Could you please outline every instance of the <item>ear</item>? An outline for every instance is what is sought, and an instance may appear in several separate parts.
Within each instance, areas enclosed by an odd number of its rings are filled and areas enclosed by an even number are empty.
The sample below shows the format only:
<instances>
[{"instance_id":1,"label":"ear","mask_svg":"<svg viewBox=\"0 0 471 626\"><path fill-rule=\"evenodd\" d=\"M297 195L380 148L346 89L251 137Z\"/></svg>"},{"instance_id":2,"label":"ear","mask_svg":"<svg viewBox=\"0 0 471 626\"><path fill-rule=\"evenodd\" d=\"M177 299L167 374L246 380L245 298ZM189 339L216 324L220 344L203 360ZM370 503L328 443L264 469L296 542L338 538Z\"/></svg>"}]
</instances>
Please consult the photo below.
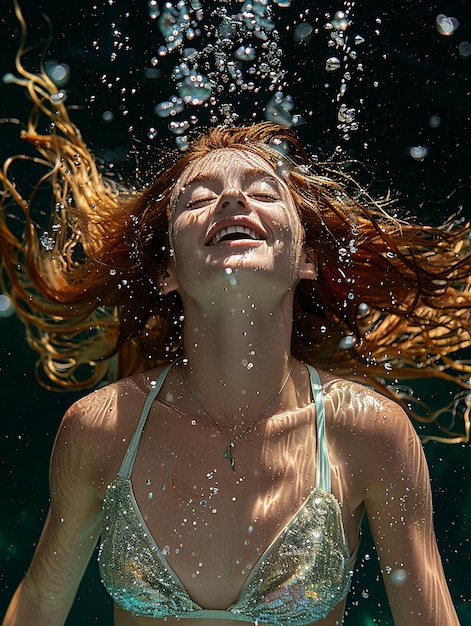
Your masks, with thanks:
<instances>
[{"instance_id":1,"label":"ear","mask_svg":"<svg viewBox=\"0 0 471 626\"><path fill-rule=\"evenodd\" d=\"M163 295L167 295L172 292L177 290L179 286L176 276L175 267L174 261L172 257L169 259L169 263L166 270L160 275L158 277L157 283L160 291Z\"/></svg>"},{"instance_id":2,"label":"ear","mask_svg":"<svg viewBox=\"0 0 471 626\"><path fill-rule=\"evenodd\" d=\"M318 263L317 256L312 249L307 250L304 247L299 261L298 268L298 279L316 280L318 273Z\"/></svg>"}]
</instances>

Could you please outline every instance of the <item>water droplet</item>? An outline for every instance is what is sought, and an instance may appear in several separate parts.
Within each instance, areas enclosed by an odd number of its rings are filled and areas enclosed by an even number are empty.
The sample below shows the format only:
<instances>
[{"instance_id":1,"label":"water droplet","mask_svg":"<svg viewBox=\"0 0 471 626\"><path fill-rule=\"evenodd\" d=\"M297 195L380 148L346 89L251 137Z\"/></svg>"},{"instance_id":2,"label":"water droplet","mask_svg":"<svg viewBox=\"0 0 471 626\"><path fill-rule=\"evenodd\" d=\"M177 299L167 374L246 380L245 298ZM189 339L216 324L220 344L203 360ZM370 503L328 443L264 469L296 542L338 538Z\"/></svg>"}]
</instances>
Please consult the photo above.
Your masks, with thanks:
<instances>
[{"instance_id":1,"label":"water droplet","mask_svg":"<svg viewBox=\"0 0 471 626\"><path fill-rule=\"evenodd\" d=\"M354 122L356 114L356 109L352 108L348 108L345 104L342 104L339 109L338 114L338 120L345 124L350 124Z\"/></svg>"},{"instance_id":2,"label":"water droplet","mask_svg":"<svg viewBox=\"0 0 471 626\"><path fill-rule=\"evenodd\" d=\"M441 119L439 115L431 115L428 121L430 127L434 128L438 128L439 127L441 123Z\"/></svg>"},{"instance_id":3,"label":"water droplet","mask_svg":"<svg viewBox=\"0 0 471 626\"><path fill-rule=\"evenodd\" d=\"M401 569L394 570L391 574L391 581L395 586L399 586L403 585L406 581L408 576L406 570L399 568Z\"/></svg>"},{"instance_id":4,"label":"water droplet","mask_svg":"<svg viewBox=\"0 0 471 626\"><path fill-rule=\"evenodd\" d=\"M40 242L43 247L47 250L49 251L54 249L55 245L55 239L52 237L46 232L45 232L41 235L40 240Z\"/></svg>"},{"instance_id":5,"label":"water droplet","mask_svg":"<svg viewBox=\"0 0 471 626\"><path fill-rule=\"evenodd\" d=\"M57 104L64 102L67 98L65 91L61 90L49 96L52 103Z\"/></svg>"},{"instance_id":6,"label":"water droplet","mask_svg":"<svg viewBox=\"0 0 471 626\"><path fill-rule=\"evenodd\" d=\"M341 66L341 64L340 60L336 57L331 57L326 60L325 69L328 71L333 71L338 70Z\"/></svg>"},{"instance_id":7,"label":"water droplet","mask_svg":"<svg viewBox=\"0 0 471 626\"><path fill-rule=\"evenodd\" d=\"M369 598L369 594L368 590L363 590L361 596L365 599Z\"/></svg>"},{"instance_id":8,"label":"water droplet","mask_svg":"<svg viewBox=\"0 0 471 626\"><path fill-rule=\"evenodd\" d=\"M349 335L342 338L339 342L338 346L339 350L347 350L351 348L352 348L355 343L355 339L354 337Z\"/></svg>"}]
</instances>

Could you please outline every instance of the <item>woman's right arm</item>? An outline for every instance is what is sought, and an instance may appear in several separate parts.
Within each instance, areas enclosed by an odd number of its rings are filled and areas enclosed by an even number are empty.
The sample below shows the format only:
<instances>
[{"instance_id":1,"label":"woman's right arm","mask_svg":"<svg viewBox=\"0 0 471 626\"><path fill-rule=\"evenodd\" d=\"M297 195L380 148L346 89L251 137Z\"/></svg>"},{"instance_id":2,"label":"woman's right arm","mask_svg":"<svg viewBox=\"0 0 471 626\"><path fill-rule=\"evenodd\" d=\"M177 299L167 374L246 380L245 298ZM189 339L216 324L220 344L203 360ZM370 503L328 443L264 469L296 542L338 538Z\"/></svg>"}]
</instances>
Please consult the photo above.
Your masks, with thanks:
<instances>
[{"instance_id":1,"label":"woman's right arm","mask_svg":"<svg viewBox=\"0 0 471 626\"><path fill-rule=\"evenodd\" d=\"M93 552L101 530L102 512L99 485L105 451L105 443L101 444L99 419L90 424L90 410L97 402L90 400L92 394L71 407L64 417L54 444L50 469L50 488L51 500L48 515L30 567L12 599L3 622L3 626L62 626L65 622L87 564ZM103 404L98 412L103 414Z\"/></svg>"}]
</instances>

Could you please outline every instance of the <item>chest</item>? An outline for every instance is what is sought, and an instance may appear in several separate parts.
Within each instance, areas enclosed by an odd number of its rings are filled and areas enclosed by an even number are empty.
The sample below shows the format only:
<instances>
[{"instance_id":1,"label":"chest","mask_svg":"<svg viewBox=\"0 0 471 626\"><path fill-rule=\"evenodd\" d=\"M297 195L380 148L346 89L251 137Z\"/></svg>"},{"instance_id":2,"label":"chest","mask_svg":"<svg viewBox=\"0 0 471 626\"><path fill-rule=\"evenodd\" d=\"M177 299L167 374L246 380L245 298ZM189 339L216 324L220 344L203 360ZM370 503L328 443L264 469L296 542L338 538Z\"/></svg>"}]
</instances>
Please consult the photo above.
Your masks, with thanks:
<instances>
[{"instance_id":1,"label":"chest","mask_svg":"<svg viewBox=\"0 0 471 626\"><path fill-rule=\"evenodd\" d=\"M150 414L140 442L131 476L133 493L140 512L153 538L175 570L190 578L190 585L200 584L202 588L212 588L215 583L237 589L236 580L242 581L263 552L304 502L315 485L315 471L316 431L313 410L309 407L298 415L282 415L267 420L245 436L238 439L232 450L236 473L231 470L229 460L224 455L229 443L209 421L159 409L158 414Z\"/></svg>"}]
</instances>

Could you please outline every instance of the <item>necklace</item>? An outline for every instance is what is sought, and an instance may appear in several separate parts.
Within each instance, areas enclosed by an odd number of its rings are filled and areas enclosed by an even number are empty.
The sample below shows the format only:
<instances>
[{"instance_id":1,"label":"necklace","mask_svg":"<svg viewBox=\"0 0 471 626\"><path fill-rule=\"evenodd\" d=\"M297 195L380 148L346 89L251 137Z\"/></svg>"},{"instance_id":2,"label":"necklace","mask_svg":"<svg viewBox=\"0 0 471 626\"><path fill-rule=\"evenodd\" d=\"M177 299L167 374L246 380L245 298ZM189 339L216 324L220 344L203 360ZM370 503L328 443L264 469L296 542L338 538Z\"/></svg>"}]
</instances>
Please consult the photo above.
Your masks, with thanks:
<instances>
[{"instance_id":1,"label":"necklace","mask_svg":"<svg viewBox=\"0 0 471 626\"><path fill-rule=\"evenodd\" d=\"M238 440L253 429L253 428L279 397L283 391L292 373L293 365L291 364L289 371L280 388L273 398L257 416L252 421L249 425L240 432L232 439L231 438L219 423L212 415L200 399L193 390L185 376L184 366L180 368L181 370L183 380L191 394L221 433L229 443L229 446L223 456L229 460L231 470L236 474L235 464L235 460L232 453L233 448Z\"/></svg>"}]
</instances>

